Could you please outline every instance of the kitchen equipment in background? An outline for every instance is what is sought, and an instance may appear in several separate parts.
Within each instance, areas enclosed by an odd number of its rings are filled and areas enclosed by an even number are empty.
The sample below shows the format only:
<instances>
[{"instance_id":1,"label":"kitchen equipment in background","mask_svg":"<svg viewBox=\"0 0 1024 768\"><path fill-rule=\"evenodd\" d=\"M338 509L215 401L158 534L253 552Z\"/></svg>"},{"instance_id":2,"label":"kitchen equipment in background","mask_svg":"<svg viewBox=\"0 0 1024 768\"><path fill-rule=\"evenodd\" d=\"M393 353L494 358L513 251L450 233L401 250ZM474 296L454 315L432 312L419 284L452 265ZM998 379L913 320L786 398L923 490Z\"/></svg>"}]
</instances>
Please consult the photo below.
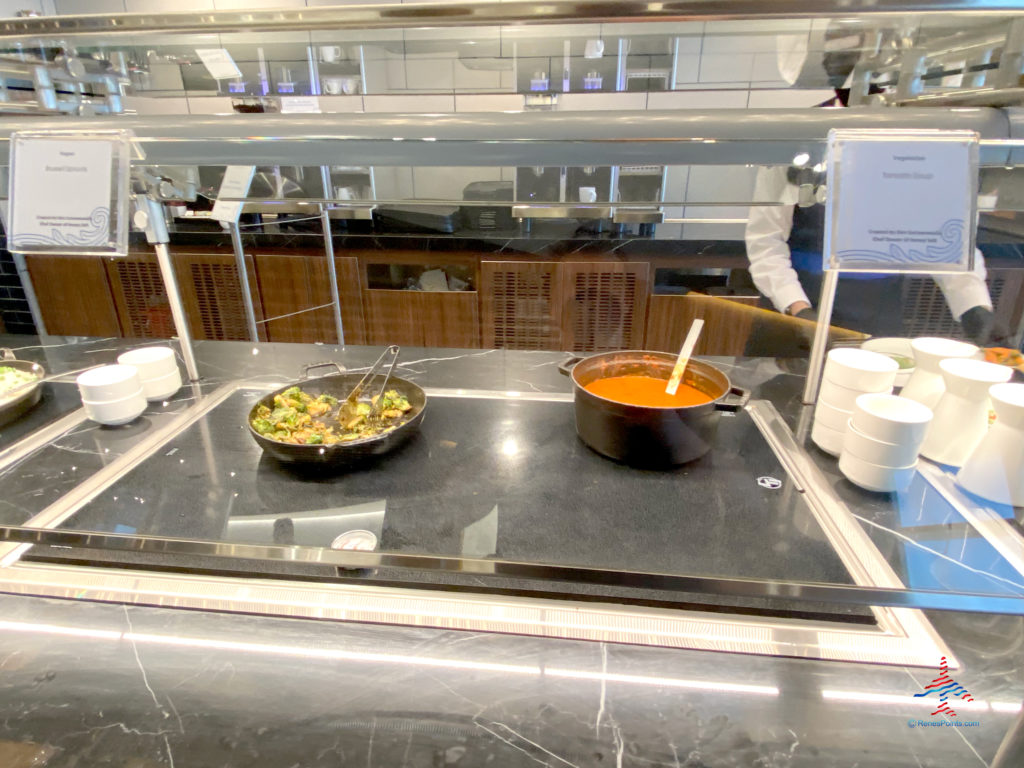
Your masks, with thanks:
<instances>
[{"instance_id":1,"label":"kitchen equipment in background","mask_svg":"<svg viewBox=\"0 0 1024 768\"><path fill-rule=\"evenodd\" d=\"M183 385L174 350L166 346L151 346L128 351L118 356L118 363L122 365L134 366L138 371L145 397L150 401L158 401L166 399L178 391Z\"/></svg>"},{"instance_id":2,"label":"kitchen equipment in background","mask_svg":"<svg viewBox=\"0 0 1024 768\"><path fill-rule=\"evenodd\" d=\"M721 412L741 410L750 394L733 386L726 374L707 361L690 360L683 381L712 398L706 403L680 407L647 407L616 402L589 392L585 387L598 379L622 376L647 376L668 381L677 357L667 353L651 351L617 351L594 355L586 358L570 358L558 368L562 373L571 376L573 382L576 431L582 441L600 454L633 466L646 467L668 467L697 460L711 449Z\"/></svg>"},{"instance_id":3,"label":"kitchen equipment in background","mask_svg":"<svg viewBox=\"0 0 1024 768\"><path fill-rule=\"evenodd\" d=\"M608 166L588 166L584 167L570 167L566 169L566 201L571 202L581 202L586 203L599 202L610 202L612 193L612 169ZM593 190L593 199L584 199L584 196L591 198L590 190Z\"/></svg>"},{"instance_id":4,"label":"kitchen equipment in background","mask_svg":"<svg viewBox=\"0 0 1024 768\"><path fill-rule=\"evenodd\" d=\"M344 51L342 47L335 45L325 45L319 47L320 60L325 63L333 63L343 58Z\"/></svg>"},{"instance_id":5,"label":"kitchen equipment in background","mask_svg":"<svg viewBox=\"0 0 1024 768\"><path fill-rule=\"evenodd\" d=\"M411 438L419 428L427 402L427 397L423 389L413 382L394 376L390 378L388 386L407 398L412 407L407 419L395 428L372 437L349 442L340 442L329 445L301 445L275 441L256 432L251 423L261 405L274 408L274 397L296 385L313 395L328 394L340 400L345 399L362 378L362 374L347 373L334 362L305 365L300 379L265 395L254 404L246 417L246 425L253 438L268 455L289 465L342 469L381 456L394 450ZM337 373L315 378L308 378L311 370L331 364L337 369ZM378 389L384 377L379 375L365 385L372 391Z\"/></svg>"},{"instance_id":6,"label":"kitchen equipment in background","mask_svg":"<svg viewBox=\"0 0 1024 768\"><path fill-rule=\"evenodd\" d=\"M882 354L855 348L841 347L830 351L827 357L812 426L811 439L820 448L827 453L838 456L842 450L844 433L853 414L858 397L864 394L891 392L899 364Z\"/></svg>"},{"instance_id":7,"label":"kitchen equipment in background","mask_svg":"<svg viewBox=\"0 0 1024 768\"><path fill-rule=\"evenodd\" d=\"M595 70L590 70L584 77L583 83L584 85L584 90L599 90L602 88L603 78L599 72Z\"/></svg>"},{"instance_id":8,"label":"kitchen equipment in background","mask_svg":"<svg viewBox=\"0 0 1024 768\"><path fill-rule=\"evenodd\" d=\"M295 92L295 84L292 79L291 70L286 67L281 67L281 75L277 85L277 92L281 94L291 94Z\"/></svg>"},{"instance_id":9,"label":"kitchen equipment in background","mask_svg":"<svg viewBox=\"0 0 1024 768\"><path fill-rule=\"evenodd\" d=\"M562 171L561 167L518 167L516 171L515 194L516 199L523 202L556 203L561 201L560 187Z\"/></svg>"},{"instance_id":10,"label":"kitchen equipment in background","mask_svg":"<svg viewBox=\"0 0 1024 768\"><path fill-rule=\"evenodd\" d=\"M144 412L147 404L138 370L134 366L124 365L108 365L92 369L79 375L76 380L85 412L90 419L102 424L116 426L130 423Z\"/></svg>"},{"instance_id":11,"label":"kitchen equipment in background","mask_svg":"<svg viewBox=\"0 0 1024 768\"><path fill-rule=\"evenodd\" d=\"M912 340L907 338L893 337L880 337L866 340L859 346L863 349L888 355L896 359L899 367L894 386L900 388L905 386L916 369Z\"/></svg>"},{"instance_id":12,"label":"kitchen equipment in background","mask_svg":"<svg viewBox=\"0 0 1024 768\"><path fill-rule=\"evenodd\" d=\"M228 92L237 94L246 93L247 86L247 82L240 80L229 81L228 86Z\"/></svg>"},{"instance_id":13,"label":"kitchen equipment in background","mask_svg":"<svg viewBox=\"0 0 1024 768\"><path fill-rule=\"evenodd\" d=\"M26 384L8 393L0 393L0 426L15 420L38 404L42 396L42 389L40 385L45 376L45 370L37 363L17 359L11 349L3 348L0 352L0 367L9 367L35 377L35 381Z\"/></svg>"},{"instance_id":14,"label":"kitchen equipment in background","mask_svg":"<svg viewBox=\"0 0 1024 768\"><path fill-rule=\"evenodd\" d=\"M353 187L349 186L340 186L335 187L334 194L335 199L341 201L345 201L358 199L358 195Z\"/></svg>"},{"instance_id":15,"label":"kitchen equipment in background","mask_svg":"<svg viewBox=\"0 0 1024 768\"><path fill-rule=\"evenodd\" d=\"M901 392L901 396L915 400L930 408L935 408L945 388L942 374L939 367L941 361L948 358L971 358L979 352L979 348L972 344L949 339L929 337L922 337L911 340L911 345L915 362L915 369Z\"/></svg>"},{"instance_id":16,"label":"kitchen equipment in background","mask_svg":"<svg viewBox=\"0 0 1024 768\"><path fill-rule=\"evenodd\" d=\"M373 212L374 219L384 230L406 232L416 230L449 233L455 232L460 215L460 208L456 206L434 205L409 205L407 206L379 206Z\"/></svg>"},{"instance_id":17,"label":"kitchen equipment in background","mask_svg":"<svg viewBox=\"0 0 1024 768\"><path fill-rule=\"evenodd\" d=\"M483 231L512 229L515 225L510 205L488 205L486 206L460 206L460 214L464 228ZM514 201L514 184L510 181L478 181L469 183L463 190L462 197L463 201Z\"/></svg>"},{"instance_id":18,"label":"kitchen equipment in background","mask_svg":"<svg viewBox=\"0 0 1024 768\"><path fill-rule=\"evenodd\" d=\"M532 75L530 81L530 87L531 91L545 91L549 90L549 80L547 72L543 71L535 71Z\"/></svg>"},{"instance_id":19,"label":"kitchen equipment in background","mask_svg":"<svg viewBox=\"0 0 1024 768\"><path fill-rule=\"evenodd\" d=\"M974 359L950 358L941 361L939 365L945 388L935 409L935 417L928 431L921 449L922 455L936 462L958 467L963 465L987 432L990 402L988 394L990 386L1008 381L1013 372L1011 368Z\"/></svg>"},{"instance_id":20,"label":"kitchen equipment in background","mask_svg":"<svg viewBox=\"0 0 1024 768\"><path fill-rule=\"evenodd\" d=\"M605 45L603 39L588 39L585 44L584 53L584 59L597 59L603 56Z\"/></svg>"},{"instance_id":21,"label":"kitchen equipment in background","mask_svg":"<svg viewBox=\"0 0 1024 768\"><path fill-rule=\"evenodd\" d=\"M995 422L967 459L957 475L957 480L963 488L976 495L997 503L1024 507L1024 383L1000 383L989 388L989 396L995 415Z\"/></svg>"},{"instance_id":22,"label":"kitchen equipment in background","mask_svg":"<svg viewBox=\"0 0 1024 768\"><path fill-rule=\"evenodd\" d=\"M933 414L928 408L914 401L883 393L861 395L857 398L852 416L844 432L839 462L840 471L853 483L868 490L879 492L896 492L906 490L916 470L920 448Z\"/></svg>"}]
</instances>

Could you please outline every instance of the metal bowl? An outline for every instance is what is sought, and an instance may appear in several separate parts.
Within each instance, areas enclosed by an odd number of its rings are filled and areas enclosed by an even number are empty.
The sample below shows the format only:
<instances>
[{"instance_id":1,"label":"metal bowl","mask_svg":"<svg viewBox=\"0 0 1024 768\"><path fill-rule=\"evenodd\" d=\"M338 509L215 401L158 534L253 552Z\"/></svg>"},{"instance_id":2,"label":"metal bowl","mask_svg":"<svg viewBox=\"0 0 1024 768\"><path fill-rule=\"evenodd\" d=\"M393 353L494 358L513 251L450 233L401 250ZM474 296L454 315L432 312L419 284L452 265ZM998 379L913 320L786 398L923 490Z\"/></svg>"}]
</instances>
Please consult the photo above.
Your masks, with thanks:
<instances>
[{"instance_id":1,"label":"metal bowl","mask_svg":"<svg viewBox=\"0 0 1024 768\"><path fill-rule=\"evenodd\" d=\"M16 359L12 350L3 347L0 351L0 366L7 366L33 374L37 377L37 381L27 386L11 398L0 394L0 425L4 425L13 421L23 415L38 404L42 396L41 382L45 377L45 370L38 363Z\"/></svg>"}]
</instances>

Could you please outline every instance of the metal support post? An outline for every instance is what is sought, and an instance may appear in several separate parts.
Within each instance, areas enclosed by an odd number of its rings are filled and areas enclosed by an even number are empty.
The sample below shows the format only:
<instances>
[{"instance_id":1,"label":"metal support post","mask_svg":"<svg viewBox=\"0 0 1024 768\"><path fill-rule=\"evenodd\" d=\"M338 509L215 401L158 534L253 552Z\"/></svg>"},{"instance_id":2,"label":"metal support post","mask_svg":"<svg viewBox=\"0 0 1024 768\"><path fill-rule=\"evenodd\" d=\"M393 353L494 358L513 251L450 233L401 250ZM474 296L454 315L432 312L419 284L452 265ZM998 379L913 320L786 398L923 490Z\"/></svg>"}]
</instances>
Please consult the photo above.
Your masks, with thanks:
<instances>
[{"instance_id":1,"label":"metal support post","mask_svg":"<svg viewBox=\"0 0 1024 768\"><path fill-rule=\"evenodd\" d=\"M251 341L255 342L259 341L258 331L248 277L246 261L239 228L237 221L233 221L228 224L235 256L247 326Z\"/></svg>"},{"instance_id":2,"label":"metal support post","mask_svg":"<svg viewBox=\"0 0 1024 768\"><path fill-rule=\"evenodd\" d=\"M1024 764L1024 709L1022 709L1004 738L989 768L1016 768Z\"/></svg>"},{"instance_id":3,"label":"metal support post","mask_svg":"<svg viewBox=\"0 0 1024 768\"><path fill-rule=\"evenodd\" d=\"M838 283L839 274L837 270L829 269L824 271L824 276L818 308L818 320L812 345L806 382L803 397L803 404L811 404L815 402L824 366L835 295Z\"/></svg>"},{"instance_id":4,"label":"metal support post","mask_svg":"<svg viewBox=\"0 0 1024 768\"><path fill-rule=\"evenodd\" d=\"M328 209L325 204L320 204L320 214L324 239L324 248L327 261L329 280L338 345L344 346L344 332L341 311L341 304L338 286L331 224ZM331 186L330 169L322 165L321 172L325 198L329 199L333 198L333 190Z\"/></svg>"},{"instance_id":5,"label":"metal support post","mask_svg":"<svg viewBox=\"0 0 1024 768\"><path fill-rule=\"evenodd\" d=\"M144 231L148 241L154 248L179 342L181 353L189 380L193 382L200 380L194 353L193 344L183 303L168 247L169 237L161 203L143 194L139 194L134 197L134 207L133 224L139 229Z\"/></svg>"},{"instance_id":6,"label":"metal support post","mask_svg":"<svg viewBox=\"0 0 1024 768\"><path fill-rule=\"evenodd\" d=\"M174 271L167 243L153 243L169 303L187 373L190 381L198 381L199 375L193 348L192 341L179 288Z\"/></svg>"}]
</instances>

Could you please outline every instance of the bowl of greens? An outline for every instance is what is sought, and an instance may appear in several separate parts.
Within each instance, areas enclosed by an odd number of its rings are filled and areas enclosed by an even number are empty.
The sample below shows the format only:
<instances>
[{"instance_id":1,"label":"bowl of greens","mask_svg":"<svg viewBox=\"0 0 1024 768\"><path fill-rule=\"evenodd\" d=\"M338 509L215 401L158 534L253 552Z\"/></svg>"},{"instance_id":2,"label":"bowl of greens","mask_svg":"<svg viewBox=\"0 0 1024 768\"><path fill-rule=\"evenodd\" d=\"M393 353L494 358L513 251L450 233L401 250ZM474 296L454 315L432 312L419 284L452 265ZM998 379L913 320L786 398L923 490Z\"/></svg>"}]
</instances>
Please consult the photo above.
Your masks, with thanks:
<instances>
[{"instance_id":1,"label":"bowl of greens","mask_svg":"<svg viewBox=\"0 0 1024 768\"><path fill-rule=\"evenodd\" d=\"M903 387L914 372L916 365L910 339L897 337L881 337L867 340L860 345L863 349L886 355L895 360L899 366L895 382L896 387Z\"/></svg>"}]
</instances>

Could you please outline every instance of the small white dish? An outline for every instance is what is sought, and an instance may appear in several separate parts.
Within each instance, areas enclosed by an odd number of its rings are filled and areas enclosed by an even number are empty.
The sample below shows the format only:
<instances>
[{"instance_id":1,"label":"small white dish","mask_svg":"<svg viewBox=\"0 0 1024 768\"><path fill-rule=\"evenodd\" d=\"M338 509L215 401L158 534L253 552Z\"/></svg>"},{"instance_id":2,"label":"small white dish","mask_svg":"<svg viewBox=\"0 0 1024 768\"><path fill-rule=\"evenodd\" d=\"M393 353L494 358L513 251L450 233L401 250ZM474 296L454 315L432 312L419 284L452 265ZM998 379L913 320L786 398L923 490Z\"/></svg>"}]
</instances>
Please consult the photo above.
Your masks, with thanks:
<instances>
[{"instance_id":1,"label":"small white dish","mask_svg":"<svg viewBox=\"0 0 1024 768\"><path fill-rule=\"evenodd\" d=\"M816 408L814 417L815 423L819 422L832 429L840 432L844 432L847 424L852 416L852 412L841 409L826 402L819 399Z\"/></svg>"},{"instance_id":2,"label":"small white dish","mask_svg":"<svg viewBox=\"0 0 1024 768\"><path fill-rule=\"evenodd\" d=\"M79 375L76 380L80 394L83 400L94 402L103 402L119 400L128 397L141 390L141 379L137 370L134 366L122 365L108 365L89 370Z\"/></svg>"},{"instance_id":3,"label":"small white dish","mask_svg":"<svg viewBox=\"0 0 1024 768\"><path fill-rule=\"evenodd\" d=\"M845 432L831 428L816 420L812 427L811 436L811 440L823 451L833 456L838 456L841 452Z\"/></svg>"},{"instance_id":4,"label":"small white dish","mask_svg":"<svg viewBox=\"0 0 1024 768\"><path fill-rule=\"evenodd\" d=\"M996 421L968 458L957 475L958 482L968 491L993 502L1015 506L1024 506L1024 384L1014 383L1005 383L992 386L988 392L996 415Z\"/></svg>"},{"instance_id":5,"label":"small white dish","mask_svg":"<svg viewBox=\"0 0 1024 768\"><path fill-rule=\"evenodd\" d=\"M916 471L917 463L904 467L891 467L881 466L861 459L848 452L844 451L840 456L838 465L844 476L853 483L864 489L877 492L901 492L908 488Z\"/></svg>"},{"instance_id":6,"label":"small white dish","mask_svg":"<svg viewBox=\"0 0 1024 768\"><path fill-rule=\"evenodd\" d=\"M896 467L904 467L914 464L917 460L920 448L920 443L890 443L865 435L859 431L851 424L845 432L843 440L843 452L847 452L858 458L881 466Z\"/></svg>"},{"instance_id":7,"label":"small white dish","mask_svg":"<svg viewBox=\"0 0 1024 768\"><path fill-rule=\"evenodd\" d=\"M117 359L119 364L137 367L141 381L167 376L178 369L175 353L171 347L165 346L149 346L128 351L119 355Z\"/></svg>"},{"instance_id":8,"label":"small white dish","mask_svg":"<svg viewBox=\"0 0 1024 768\"><path fill-rule=\"evenodd\" d=\"M852 426L862 434L884 442L896 444L920 444L924 438L934 413L928 408L913 400L893 395L881 394L866 394L858 397L851 421Z\"/></svg>"},{"instance_id":9,"label":"small white dish","mask_svg":"<svg viewBox=\"0 0 1024 768\"><path fill-rule=\"evenodd\" d=\"M834 348L828 353L824 371L824 378L849 388L858 389L867 392L877 392L892 389L899 367L896 361L886 355L862 349L849 347Z\"/></svg>"},{"instance_id":10,"label":"small white dish","mask_svg":"<svg viewBox=\"0 0 1024 768\"><path fill-rule=\"evenodd\" d=\"M945 389L945 385L939 365L942 360L952 358L972 358L980 352L979 348L973 344L949 339L930 337L920 337L912 340L911 344L916 366L913 374L901 391L901 396L918 402L934 410Z\"/></svg>"},{"instance_id":11,"label":"small white dish","mask_svg":"<svg viewBox=\"0 0 1024 768\"><path fill-rule=\"evenodd\" d=\"M176 367L170 374L158 378L143 380L142 385L144 395L148 401L156 401L163 400L173 395L182 387L181 373Z\"/></svg>"},{"instance_id":12,"label":"small white dish","mask_svg":"<svg viewBox=\"0 0 1024 768\"><path fill-rule=\"evenodd\" d=\"M891 388L886 388L879 390L866 390L851 388L828 379L823 379L819 393L819 401L823 401L836 408L850 412L854 410L857 397L864 394L877 392L887 394L891 393Z\"/></svg>"},{"instance_id":13,"label":"small white dish","mask_svg":"<svg viewBox=\"0 0 1024 768\"><path fill-rule=\"evenodd\" d=\"M90 419L98 423L111 426L117 426L129 423L139 417L146 410L147 402L141 388L136 392L125 398L98 402L82 399L83 408Z\"/></svg>"},{"instance_id":14,"label":"small white dish","mask_svg":"<svg viewBox=\"0 0 1024 768\"><path fill-rule=\"evenodd\" d=\"M861 344L859 348L889 356L895 355L913 361L915 357L911 339L898 337L880 337L869 339ZM904 387L916 369L916 361L912 367L900 367L895 378L894 387Z\"/></svg>"}]
</instances>

